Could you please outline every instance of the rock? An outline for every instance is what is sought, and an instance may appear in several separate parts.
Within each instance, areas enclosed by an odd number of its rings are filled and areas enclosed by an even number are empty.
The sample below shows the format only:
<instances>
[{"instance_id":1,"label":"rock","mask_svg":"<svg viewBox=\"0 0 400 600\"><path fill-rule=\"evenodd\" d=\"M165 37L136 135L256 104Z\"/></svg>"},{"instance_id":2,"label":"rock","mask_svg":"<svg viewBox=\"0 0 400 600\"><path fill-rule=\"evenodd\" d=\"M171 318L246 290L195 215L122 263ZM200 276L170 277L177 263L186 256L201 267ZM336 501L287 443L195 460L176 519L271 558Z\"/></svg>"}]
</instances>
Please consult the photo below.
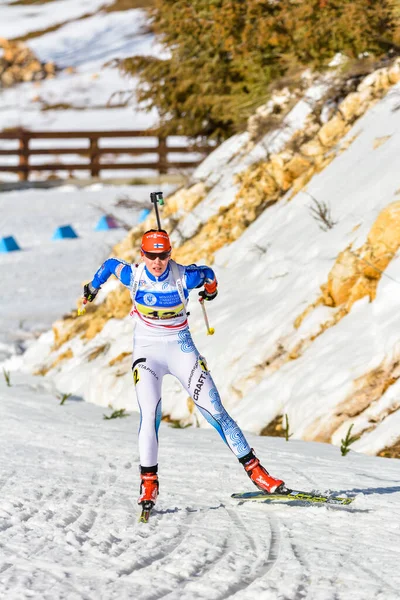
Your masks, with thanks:
<instances>
[{"instance_id":1,"label":"rock","mask_svg":"<svg viewBox=\"0 0 400 600\"><path fill-rule=\"evenodd\" d=\"M165 209L163 215L166 217L172 215L181 216L185 213L190 212L205 196L207 191L203 182L199 182L187 189L183 188L179 190L171 196L168 199L165 205Z\"/></svg>"},{"instance_id":2,"label":"rock","mask_svg":"<svg viewBox=\"0 0 400 600\"><path fill-rule=\"evenodd\" d=\"M324 154L325 150L318 138L316 138L304 144L300 147L300 151L302 155L309 157L314 157L319 155Z\"/></svg>"},{"instance_id":3,"label":"rock","mask_svg":"<svg viewBox=\"0 0 400 600\"><path fill-rule=\"evenodd\" d=\"M393 85L399 82L400 80L400 60L397 60L388 70L388 77L391 84Z\"/></svg>"},{"instance_id":4,"label":"rock","mask_svg":"<svg viewBox=\"0 0 400 600\"><path fill-rule=\"evenodd\" d=\"M394 202L385 207L381 212L373 225L369 234L367 240L362 256L364 260L363 272L365 276L371 279L379 280L381 276L381 271L385 270L400 246L400 202Z\"/></svg>"},{"instance_id":5,"label":"rock","mask_svg":"<svg viewBox=\"0 0 400 600\"><path fill-rule=\"evenodd\" d=\"M297 178L304 174L305 172L309 170L312 165L310 161L300 155L295 155L290 161L286 163L284 169L286 174L288 174L292 182Z\"/></svg>"},{"instance_id":6,"label":"rock","mask_svg":"<svg viewBox=\"0 0 400 600\"><path fill-rule=\"evenodd\" d=\"M362 91L350 93L340 104L338 108L339 108L340 113L346 122L351 123L356 118L362 115L367 110L369 103L371 99L371 92L370 87Z\"/></svg>"},{"instance_id":7,"label":"rock","mask_svg":"<svg viewBox=\"0 0 400 600\"><path fill-rule=\"evenodd\" d=\"M324 298L331 299L325 303L329 306L338 306L345 303L349 298L353 288L361 273L360 262L349 248L339 254L334 265L329 274L327 283L322 290Z\"/></svg>"},{"instance_id":8,"label":"rock","mask_svg":"<svg viewBox=\"0 0 400 600\"><path fill-rule=\"evenodd\" d=\"M248 118L247 130L249 134L250 141L253 142L259 139L277 125L276 116L284 113L295 96L287 87L286 87L281 90L275 91L267 103L257 108L255 114Z\"/></svg>"},{"instance_id":9,"label":"rock","mask_svg":"<svg viewBox=\"0 0 400 600\"><path fill-rule=\"evenodd\" d=\"M269 174L275 183L275 186L284 191L287 191L290 187L291 183L291 179L288 173L285 172L285 163L290 161L293 155L289 154L282 153L280 154L272 155L269 161L264 165L260 166L260 168L264 167L265 172Z\"/></svg>"},{"instance_id":10,"label":"rock","mask_svg":"<svg viewBox=\"0 0 400 600\"><path fill-rule=\"evenodd\" d=\"M369 88L373 88L376 90L384 90L390 88L390 82L387 68L383 68L375 71L366 76L363 80L358 86L357 91L363 91Z\"/></svg>"},{"instance_id":11,"label":"rock","mask_svg":"<svg viewBox=\"0 0 400 600\"><path fill-rule=\"evenodd\" d=\"M318 137L321 143L326 147L330 147L336 143L346 132L346 124L343 118L337 113L332 119L322 126L319 132Z\"/></svg>"},{"instance_id":12,"label":"rock","mask_svg":"<svg viewBox=\"0 0 400 600\"><path fill-rule=\"evenodd\" d=\"M4 38L0 38L0 45L3 49L3 55L0 60L0 82L2 86L9 87L17 83L22 82L35 81L44 79L54 77L57 69L53 62L45 64L40 62L32 51L22 42L9 41Z\"/></svg>"},{"instance_id":13,"label":"rock","mask_svg":"<svg viewBox=\"0 0 400 600\"><path fill-rule=\"evenodd\" d=\"M56 67L54 62L49 62L45 64L44 63L44 68L45 72L49 75L54 75L56 71Z\"/></svg>"}]
</instances>

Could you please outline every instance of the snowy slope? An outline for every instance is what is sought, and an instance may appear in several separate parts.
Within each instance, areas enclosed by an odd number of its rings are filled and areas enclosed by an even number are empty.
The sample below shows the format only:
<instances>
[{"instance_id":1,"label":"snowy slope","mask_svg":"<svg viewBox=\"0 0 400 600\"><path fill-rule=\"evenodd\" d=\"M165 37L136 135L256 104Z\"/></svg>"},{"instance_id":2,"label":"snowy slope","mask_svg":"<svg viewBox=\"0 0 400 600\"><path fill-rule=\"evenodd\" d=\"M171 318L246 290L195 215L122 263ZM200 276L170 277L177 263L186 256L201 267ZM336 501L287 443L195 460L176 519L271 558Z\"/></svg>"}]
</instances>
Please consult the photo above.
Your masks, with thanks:
<instances>
[{"instance_id":1,"label":"snowy slope","mask_svg":"<svg viewBox=\"0 0 400 600\"><path fill-rule=\"evenodd\" d=\"M55 2L46 2L38 4L32 3L22 3L18 4L10 0L1 0L0 5L0 37L11 38L24 35L32 32L44 30L51 27L62 25L65 21L74 20L94 12L98 11L101 7L105 7L111 4L113 0L85 0L84 4L78 0L58 0Z\"/></svg>"},{"instance_id":2,"label":"snowy slope","mask_svg":"<svg viewBox=\"0 0 400 600\"><path fill-rule=\"evenodd\" d=\"M190 428L181 431L161 424L160 493L157 509L146 526L137 522L138 457L135 442L138 416L106 422L101 415L110 412L72 397L61 407L53 392L36 379L13 375L11 389L0 381L0 533L0 597L15 600L23 598L85 600L133 599L138 600L175 599L298 600L396 600L399 596L400 576L398 571L400 507L400 474L396 461L368 457L353 453L341 459L339 450L328 445L249 436L270 470L302 488L336 491L356 498L351 508L247 505L238 506L229 499L232 491L251 490L251 484L215 432Z\"/></svg>"},{"instance_id":3,"label":"snowy slope","mask_svg":"<svg viewBox=\"0 0 400 600\"><path fill-rule=\"evenodd\" d=\"M45 130L61 130L146 129L157 124L157 111L146 112L138 107L133 98L129 105L122 105L135 87L134 80L122 77L115 67L105 65L114 59L143 54L160 56L163 51L152 35L147 32L145 10L137 9L107 13L98 9L112 3L95 0L83 3L69 0L59 0L38 5L16 6L12 3L4 2L0 4L0 37L11 38L32 32L43 31L42 35L29 39L27 43L42 62L53 61L63 70L55 78L33 83L26 83L0 90L0 129L20 126L28 129ZM15 180L17 176L1 173L1 180ZM11 147L12 142L1 142L1 148ZM57 106L61 104L70 106L61 110ZM55 27L55 31L46 32L46 28ZM10 157L10 164L16 161ZM44 141L39 144L44 148ZM108 177L115 175L108 173Z\"/></svg>"},{"instance_id":4,"label":"snowy slope","mask_svg":"<svg viewBox=\"0 0 400 600\"><path fill-rule=\"evenodd\" d=\"M399 88L398 84L347 133L353 143L322 172L313 178L307 188L289 201L284 199L268 209L251 225L237 241L217 253L215 262L220 292L217 300L208 306L209 318L217 333L211 338L206 336L201 314L194 293L191 309L191 327L201 352L205 354L226 405L243 429L258 433L279 414L288 414L293 437L310 439L323 433L352 389L356 379L379 365L383 360L395 359L399 351L397 333L399 327L397 306L400 287L400 264L397 256L393 259L378 286L376 299L371 304L366 297L355 304L349 315L312 341L322 325L335 315L337 309L320 306L305 319L298 330L293 324L306 307L317 299L338 254L351 244L355 250L364 243L372 225L383 208L397 200L400 115L397 107ZM101 334L87 344L77 337L59 349L60 354L70 349L74 356L49 373L61 390L82 395L89 401L107 406L110 401L117 407L136 408L130 395L131 381L127 362L125 375L121 376L120 365L110 369L109 362L121 353L131 350L132 322L129 318L108 324ZM378 424L375 432L366 435L352 447L373 454L398 439L398 417L394 415ZM197 419L189 414L186 394L175 380L166 378L163 397L163 410L173 418L195 423ZM328 231L322 231L310 213L311 196L327 203L337 224ZM52 343L50 334L40 342L40 353L36 347L24 356L25 368L32 370L40 367ZM296 361L285 358L303 340L310 340L309 346ZM333 436L338 444L356 418L349 416ZM108 342L108 350L89 363L86 359L90 352ZM389 389L383 401L393 408L397 401L396 392ZM196 206L197 214L208 213L210 205L208 197ZM357 419L357 434L368 426L367 414ZM374 140L387 137L386 143L375 149ZM89 383L93 376L97 385ZM225 199L221 190L220 203ZM227 188L229 198L232 190Z\"/></svg>"}]
</instances>

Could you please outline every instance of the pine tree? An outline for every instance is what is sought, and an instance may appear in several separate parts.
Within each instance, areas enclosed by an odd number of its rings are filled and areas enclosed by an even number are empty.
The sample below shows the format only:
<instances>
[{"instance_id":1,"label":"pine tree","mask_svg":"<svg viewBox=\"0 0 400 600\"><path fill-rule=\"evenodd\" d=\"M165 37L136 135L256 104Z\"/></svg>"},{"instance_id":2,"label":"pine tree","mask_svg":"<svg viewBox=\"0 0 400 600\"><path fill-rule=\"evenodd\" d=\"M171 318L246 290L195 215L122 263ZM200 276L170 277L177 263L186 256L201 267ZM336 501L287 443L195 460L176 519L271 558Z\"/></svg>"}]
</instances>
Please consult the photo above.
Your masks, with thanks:
<instances>
[{"instance_id":1,"label":"pine tree","mask_svg":"<svg viewBox=\"0 0 400 600\"><path fill-rule=\"evenodd\" d=\"M176 133L196 137L212 137L221 140L243 129L247 119L257 106L266 101L270 83L305 64L315 68L323 67L337 51L354 58L365 52L380 55L393 45L396 23L394 8L398 0L293 0L282 1L260 0L154 0L154 7L150 10L152 29L163 41L167 56L162 59L144 56L125 59L120 64L122 71L138 77L139 83L137 99L151 109L155 107L160 115L164 133Z\"/></svg>"}]
</instances>

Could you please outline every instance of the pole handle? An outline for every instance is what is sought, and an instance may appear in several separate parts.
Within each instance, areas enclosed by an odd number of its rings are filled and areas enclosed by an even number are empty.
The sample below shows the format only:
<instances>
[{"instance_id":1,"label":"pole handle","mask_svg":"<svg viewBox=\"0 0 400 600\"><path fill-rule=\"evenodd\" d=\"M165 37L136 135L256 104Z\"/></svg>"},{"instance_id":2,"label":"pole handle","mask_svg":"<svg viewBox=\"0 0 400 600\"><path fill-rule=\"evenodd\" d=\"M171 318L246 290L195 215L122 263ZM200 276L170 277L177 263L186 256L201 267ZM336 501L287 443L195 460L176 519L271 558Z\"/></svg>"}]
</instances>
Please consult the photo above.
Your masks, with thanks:
<instances>
[{"instance_id":1,"label":"pole handle","mask_svg":"<svg viewBox=\"0 0 400 600\"><path fill-rule=\"evenodd\" d=\"M158 203L160 206L164 205L163 192L159 191L161 192L151 192L150 195L151 202L153 203L156 215L158 230L162 230L161 224L158 207Z\"/></svg>"}]
</instances>

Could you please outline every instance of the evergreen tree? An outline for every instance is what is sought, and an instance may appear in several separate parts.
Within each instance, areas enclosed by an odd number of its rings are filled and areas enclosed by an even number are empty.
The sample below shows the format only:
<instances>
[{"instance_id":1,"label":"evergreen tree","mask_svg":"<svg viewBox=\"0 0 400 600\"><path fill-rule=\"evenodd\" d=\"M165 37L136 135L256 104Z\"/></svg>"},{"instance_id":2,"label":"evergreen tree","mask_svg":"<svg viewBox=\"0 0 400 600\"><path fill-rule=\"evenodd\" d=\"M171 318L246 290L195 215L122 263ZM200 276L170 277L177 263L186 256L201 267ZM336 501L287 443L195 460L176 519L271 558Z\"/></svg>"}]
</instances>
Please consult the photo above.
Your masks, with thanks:
<instances>
[{"instance_id":1,"label":"evergreen tree","mask_svg":"<svg viewBox=\"0 0 400 600\"><path fill-rule=\"evenodd\" d=\"M155 107L159 112L165 133L177 133L195 137L212 137L221 140L242 129L248 117L268 96L268 86L279 77L305 64L318 69L326 64L336 52L342 52L352 58L366 52L381 55L393 42L395 31L395 19L393 8L397 0L268 0L154 0L154 7L150 10L152 28L165 44L167 56L162 59L151 57L133 57L121 61L120 66L125 73L137 76L139 80L138 99L150 109Z\"/></svg>"}]
</instances>

